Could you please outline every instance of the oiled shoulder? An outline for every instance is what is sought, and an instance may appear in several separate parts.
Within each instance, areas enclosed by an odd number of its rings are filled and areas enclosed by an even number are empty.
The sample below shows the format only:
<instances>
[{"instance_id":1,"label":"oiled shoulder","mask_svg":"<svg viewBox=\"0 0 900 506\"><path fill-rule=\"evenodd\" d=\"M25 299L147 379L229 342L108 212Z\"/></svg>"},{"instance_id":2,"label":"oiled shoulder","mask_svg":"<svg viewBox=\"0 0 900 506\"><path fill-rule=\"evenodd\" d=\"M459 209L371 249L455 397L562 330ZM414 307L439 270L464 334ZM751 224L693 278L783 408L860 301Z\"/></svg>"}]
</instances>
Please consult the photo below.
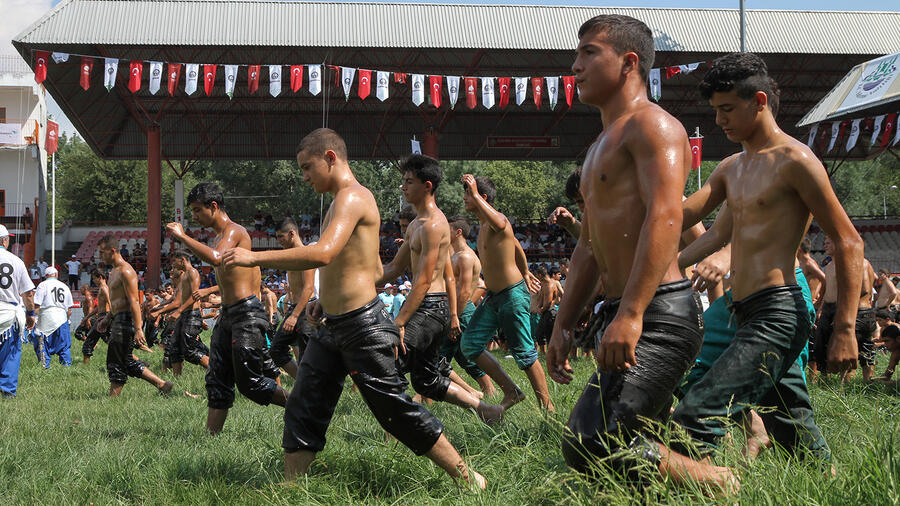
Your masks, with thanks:
<instances>
[{"instance_id":1,"label":"oiled shoulder","mask_svg":"<svg viewBox=\"0 0 900 506\"><path fill-rule=\"evenodd\" d=\"M649 105L638 109L626 117L622 125L623 134L629 139L637 139L645 142L654 140L676 138L686 140L687 134L682 123L662 108L654 104Z\"/></svg>"}]
</instances>

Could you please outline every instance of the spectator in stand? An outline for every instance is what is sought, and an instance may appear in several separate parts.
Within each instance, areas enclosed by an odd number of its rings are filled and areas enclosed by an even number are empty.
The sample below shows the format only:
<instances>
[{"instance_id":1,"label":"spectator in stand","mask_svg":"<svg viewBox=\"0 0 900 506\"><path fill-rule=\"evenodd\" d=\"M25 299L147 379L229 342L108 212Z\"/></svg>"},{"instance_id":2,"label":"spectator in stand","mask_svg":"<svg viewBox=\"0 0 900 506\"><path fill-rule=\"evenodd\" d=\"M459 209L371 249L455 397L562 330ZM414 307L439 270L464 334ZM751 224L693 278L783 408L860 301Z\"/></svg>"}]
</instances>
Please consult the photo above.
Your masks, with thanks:
<instances>
[{"instance_id":1,"label":"spectator in stand","mask_svg":"<svg viewBox=\"0 0 900 506\"><path fill-rule=\"evenodd\" d=\"M129 257L130 253L125 242L123 240L123 243L120 249L120 255L124 258L125 258Z\"/></svg>"},{"instance_id":2,"label":"spectator in stand","mask_svg":"<svg viewBox=\"0 0 900 506\"><path fill-rule=\"evenodd\" d=\"M49 265L45 260L44 256L39 256L38 266L40 270L40 274L42 278L45 276L45 272Z\"/></svg>"},{"instance_id":3,"label":"spectator in stand","mask_svg":"<svg viewBox=\"0 0 900 506\"><path fill-rule=\"evenodd\" d=\"M33 262L28 270L30 278L36 286L40 281L42 276L41 271L39 267L36 262Z\"/></svg>"},{"instance_id":4,"label":"spectator in stand","mask_svg":"<svg viewBox=\"0 0 900 506\"><path fill-rule=\"evenodd\" d=\"M262 231L263 227L263 218L262 213L258 212L253 216L253 220L254 226L255 231Z\"/></svg>"},{"instance_id":5,"label":"spectator in stand","mask_svg":"<svg viewBox=\"0 0 900 506\"><path fill-rule=\"evenodd\" d=\"M32 212L29 207L25 207L25 210L23 216L23 220L25 225L30 227L33 221L33 216Z\"/></svg>"},{"instance_id":6,"label":"spectator in stand","mask_svg":"<svg viewBox=\"0 0 900 506\"><path fill-rule=\"evenodd\" d=\"M72 290L77 290L79 286L79 272L81 267L81 263L76 260L76 256L72 255L70 259L66 264L68 275L68 284Z\"/></svg>"},{"instance_id":7,"label":"spectator in stand","mask_svg":"<svg viewBox=\"0 0 900 506\"><path fill-rule=\"evenodd\" d=\"M399 286L399 292L395 295L392 303L391 312L391 316L395 319L399 313L402 306L406 299L411 288L411 283L408 281L406 281Z\"/></svg>"},{"instance_id":8,"label":"spectator in stand","mask_svg":"<svg viewBox=\"0 0 900 506\"><path fill-rule=\"evenodd\" d=\"M392 284L388 283L384 285L383 293L377 294L386 308L392 308L394 297L392 292L393 288L394 288Z\"/></svg>"}]
</instances>

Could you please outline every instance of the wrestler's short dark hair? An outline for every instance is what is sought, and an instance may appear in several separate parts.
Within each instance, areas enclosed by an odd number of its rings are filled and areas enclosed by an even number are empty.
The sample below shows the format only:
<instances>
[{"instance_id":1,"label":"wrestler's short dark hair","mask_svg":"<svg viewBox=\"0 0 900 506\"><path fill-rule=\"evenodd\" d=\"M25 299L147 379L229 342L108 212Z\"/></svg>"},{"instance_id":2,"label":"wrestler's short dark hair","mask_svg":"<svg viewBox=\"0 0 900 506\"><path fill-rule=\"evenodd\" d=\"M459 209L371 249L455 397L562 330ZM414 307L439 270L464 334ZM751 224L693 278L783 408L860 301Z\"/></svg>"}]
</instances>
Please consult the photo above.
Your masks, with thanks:
<instances>
[{"instance_id":1,"label":"wrestler's short dark hair","mask_svg":"<svg viewBox=\"0 0 900 506\"><path fill-rule=\"evenodd\" d=\"M91 277L95 277L106 280L108 277L106 273L102 270L101 269L93 268L90 273Z\"/></svg>"},{"instance_id":2,"label":"wrestler's short dark hair","mask_svg":"<svg viewBox=\"0 0 900 506\"><path fill-rule=\"evenodd\" d=\"M224 208L224 194L220 187L215 183L211 182L202 182L195 185L190 191L187 198L188 205L194 202L199 202L208 209L214 201L219 208Z\"/></svg>"},{"instance_id":3,"label":"wrestler's short dark hair","mask_svg":"<svg viewBox=\"0 0 900 506\"><path fill-rule=\"evenodd\" d=\"M540 265L536 267L535 272L537 276L541 276L542 277L548 275L547 269L542 265Z\"/></svg>"},{"instance_id":4,"label":"wrestler's short dark hair","mask_svg":"<svg viewBox=\"0 0 900 506\"><path fill-rule=\"evenodd\" d=\"M555 266L550 268L549 273L551 276L557 274L561 274L559 267Z\"/></svg>"},{"instance_id":5,"label":"wrestler's short dark hair","mask_svg":"<svg viewBox=\"0 0 900 506\"><path fill-rule=\"evenodd\" d=\"M100 246L104 246L111 247L118 250L119 243L119 239L115 235L111 234L107 234L100 239L97 244Z\"/></svg>"},{"instance_id":6,"label":"wrestler's short dark hair","mask_svg":"<svg viewBox=\"0 0 900 506\"><path fill-rule=\"evenodd\" d=\"M190 263L191 261L191 254L185 250L181 249L177 250L171 254L171 259L183 259Z\"/></svg>"},{"instance_id":7,"label":"wrestler's short dark hair","mask_svg":"<svg viewBox=\"0 0 900 506\"><path fill-rule=\"evenodd\" d=\"M581 197L580 188L580 181L582 169L580 164L568 177L565 186L565 193L566 197L573 201L577 201Z\"/></svg>"},{"instance_id":8,"label":"wrestler's short dark hair","mask_svg":"<svg viewBox=\"0 0 900 506\"><path fill-rule=\"evenodd\" d=\"M811 242L809 238L808 237L804 237L804 238L801 242L799 247L802 252L805 253L809 253L811 250Z\"/></svg>"},{"instance_id":9,"label":"wrestler's short dark hair","mask_svg":"<svg viewBox=\"0 0 900 506\"><path fill-rule=\"evenodd\" d=\"M699 90L702 97L708 101L715 92L728 92L734 90L738 97L747 100L752 99L757 92L761 91L765 93L768 99L768 103L773 115L778 116L780 91L776 81L769 76L766 63L757 54L741 52L726 55L716 59L699 84Z\"/></svg>"},{"instance_id":10,"label":"wrestler's short dark hair","mask_svg":"<svg viewBox=\"0 0 900 506\"><path fill-rule=\"evenodd\" d=\"M343 138L334 130L327 128L319 128L306 135L297 146L296 155L305 150L312 155L323 156L326 151L330 150L334 152L339 159L347 161L348 157L346 144Z\"/></svg>"},{"instance_id":11,"label":"wrestler's short dark hair","mask_svg":"<svg viewBox=\"0 0 900 506\"><path fill-rule=\"evenodd\" d=\"M427 182L432 182L432 193L433 195L442 180L442 170L438 161L433 158L419 154L412 154L403 161L400 166L400 172L404 175L408 172L412 172L415 177L424 183Z\"/></svg>"},{"instance_id":12,"label":"wrestler's short dark hair","mask_svg":"<svg viewBox=\"0 0 900 506\"><path fill-rule=\"evenodd\" d=\"M887 310L878 310L876 313L876 318L889 320L890 321L894 321L894 316L892 312Z\"/></svg>"},{"instance_id":13,"label":"wrestler's short dark hair","mask_svg":"<svg viewBox=\"0 0 900 506\"><path fill-rule=\"evenodd\" d=\"M453 216L448 219L450 226L452 234L457 230L461 230L463 238L468 238L471 231L471 226L469 222L465 217L459 216Z\"/></svg>"},{"instance_id":14,"label":"wrestler's short dark hair","mask_svg":"<svg viewBox=\"0 0 900 506\"><path fill-rule=\"evenodd\" d=\"M405 205L398 214L398 220L405 220L409 222L413 221L417 217L415 210L409 205Z\"/></svg>"},{"instance_id":15,"label":"wrestler's short dark hair","mask_svg":"<svg viewBox=\"0 0 900 506\"><path fill-rule=\"evenodd\" d=\"M289 217L285 217L282 221L278 229L279 232L283 233L287 233L291 231L299 232L299 227L297 223L293 218Z\"/></svg>"},{"instance_id":16,"label":"wrestler's short dark hair","mask_svg":"<svg viewBox=\"0 0 900 506\"><path fill-rule=\"evenodd\" d=\"M889 325L882 330L881 335L883 338L896 339L900 338L900 327L893 325Z\"/></svg>"},{"instance_id":17,"label":"wrestler's short dark hair","mask_svg":"<svg viewBox=\"0 0 900 506\"><path fill-rule=\"evenodd\" d=\"M492 204L496 197L496 188L493 182L489 177L483 176L476 176L475 178L477 190L480 195L484 196L488 204Z\"/></svg>"},{"instance_id":18,"label":"wrestler's short dark hair","mask_svg":"<svg viewBox=\"0 0 900 506\"><path fill-rule=\"evenodd\" d=\"M618 14L605 14L596 16L584 22L579 29L578 34L580 40L584 35L596 31L605 33L609 42L618 53L634 52L639 57L639 72L642 79L647 80L655 58L655 51L652 31L645 23L632 17Z\"/></svg>"}]
</instances>

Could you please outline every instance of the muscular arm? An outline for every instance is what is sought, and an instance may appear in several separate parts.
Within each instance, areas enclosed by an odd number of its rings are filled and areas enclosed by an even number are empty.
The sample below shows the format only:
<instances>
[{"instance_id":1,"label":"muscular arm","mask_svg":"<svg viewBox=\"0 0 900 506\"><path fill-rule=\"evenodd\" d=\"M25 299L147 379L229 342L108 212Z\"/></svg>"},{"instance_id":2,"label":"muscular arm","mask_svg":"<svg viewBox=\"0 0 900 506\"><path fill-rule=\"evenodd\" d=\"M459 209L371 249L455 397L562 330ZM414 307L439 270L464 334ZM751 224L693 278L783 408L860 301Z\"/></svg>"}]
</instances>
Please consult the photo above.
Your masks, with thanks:
<instances>
[{"instance_id":1,"label":"muscular arm","mask_svg":"<svg viewBox=\"0 0 900 506\"><path fill-rule=\"evenodd\" d=\"M683 219L682 224L683 230L687 230L695 225L708 215L721 203L725 200L726 196L723 172L726 170L727 164L731 159L730 157L719 164L702 187L683 202Z\"/></svg>"},{"instance_id":2,"label":"muscular arm","mask_svg":"<svg viewBox=\"0 0 900 506\"><path fill-rule=\"evenodd\" d=\"M540 282L530 271L528 267L527 257L519 241L514 237L512 237L515 247L515 259L516 265L519 271L526 283L526 285L530 292L537 293L540 289Z\"/></svg>"},{"instance_id":3,"label":"muscular arm","mask_svg":"<svg viewBox=\"0 0 900 506\"><path fill-rule=\"evenodd\" d=\"M457 285L459 289L457 292L457 315L462 314L469 299L471 298L473 281L472 266L474 262L468 255L460 255L458 261L458 266Z\"/></svg>"},{"instance_id":4,"label":"muscular arm","mask_svg":"<svg viewBox=\"0 0 900 506\"><path fill-rule=\"evenodd\" d=\"M726 204L723 204L722 208L717 216L713 226L692 242L679 253L678 258L678 266L682 269L695 264L724 247L730 242L732 233L733 222L731 213Z\"/></svg>"},{"instance_id":5,"label":"muscular arm","mask_svg":"<svg viewBox=\"0 0 900 506\"><path fill-rule=\"evenodd\" d=\"M135 332L136 338L139 344L143 344L143 326L142 315L140 309L140 305L138 301L138 291L137 276L133 269L129 268L124 268L121 273L123 277L122 283L128 300ZM140 339L137 339L138 333L140 333Z\"/></svg>"},{"instance_id":6,"label":"muscular arm","mask_svg":"<svg viewBox=\"0 0 900 506\"><path fill-rule=\"evenodd\" d=\"M302 282L298 300L294 300L295 306L291 314L298 317L306 307L306 303L312 298L315 286L315 270L308 270L303 272L301 276Z\"/></svg>"},{"instance_id":7,"label":"muscular arm","mask_svg":"<svg viewBox=\"0 0 900 506\"><path fill-rule=\"evenodd\" d=\"M391 281L402 275L409 267L410 263L410 252L409 241L404 241L394 257L389 263L383 266L383 271L380 277L375 283L376 287L382 286L386 283Z\"/></svg>"},{"instance_id":8,"label":"muscular arm","mask_svg":"<svg viewBox=\"0 0 900 506\"><path fill-rule=\"evenodd\" d=\"M423 249L418 262L418 269L415 273L413 285L395 320L396 325L404 327L424 299L430 288L438 261L447 261L439 258L441 234L436 224L429 223L422 226L420 233Z\"/></svg>"},{"instance_id":9,"label":"muscular arm","mask_svg":"<svg viewBox=\"0 0 900 506\"><path fill-rule=\"evenodd\" d=\"M223 238L213 248L192 238L185 233L179 224L169 223L166 228L175 238L179 240L199 258L203 261L214 266L219 266L222 258L222 253L228 249L237 245L239 241L237 231L231 227L223 234Z\"/></svg>"},{"instance_id":10,"label":"muscular arm","mask_svg":"<svg viewBox=\"0 0 900 506\"><path fill-rule=\"evenodd\" d=\"M448 299L448 304L450 312L451 328L451 337L454 341L459 336L460 332L459 315L463 313L458 309L458 295L456 289L456 281L453 271L450 251L448 247L443 273L446 291Z\"/></svg>"},{"instance_id":11,"label":"muscular arm","mask_svg":"<svg viewBox=\"0 0 900 506\"><path fill-rule=\"evenodd\" d=\"M465 174L463 177L464 188L468 191L480 213L484 215L486 224L490 226L493 230L498 231L505 229L509 222L505 215L499 212L488 203L478 192L474 177L470 174Z\"/></svg>"},{"instance_id":12,"label":"muscular arm","mask_svg":"<svg viewBox=\"0 0 900 506\"><path fill-rule=\"evenodd\" d=\"M200 277L198 272L194 271L190 276L190 293L192 294L199 289L200 281ZM177 311L179 314L187 310L190 310L195 302L192 296L188 296L183 304L178 307Z\"/></svg>"}]
</instances>

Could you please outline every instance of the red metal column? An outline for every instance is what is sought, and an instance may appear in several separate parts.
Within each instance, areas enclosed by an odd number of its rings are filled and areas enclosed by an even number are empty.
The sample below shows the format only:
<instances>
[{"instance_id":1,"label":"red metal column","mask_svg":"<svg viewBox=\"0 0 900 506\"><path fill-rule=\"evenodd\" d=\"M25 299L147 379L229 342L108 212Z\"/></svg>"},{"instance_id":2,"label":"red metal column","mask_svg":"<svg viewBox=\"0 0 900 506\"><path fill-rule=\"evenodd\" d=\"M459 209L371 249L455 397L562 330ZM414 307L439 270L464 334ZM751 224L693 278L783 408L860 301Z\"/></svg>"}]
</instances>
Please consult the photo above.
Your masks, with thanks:
<instances>
[{"instance_id":1,"label":"red metal column","mask_svg":"<svg viewBox=\"0 0 900 506\"><path fill-rule=\"evenodd\" d=\"M159 287L160 281L161 231L161 156L160 130L159 125L152 125L147 129L148 151L148 184L147 207L148 211L147 230L147 264L144 275L145 287L155 289Z\"/></svg>"}]
</instances>

